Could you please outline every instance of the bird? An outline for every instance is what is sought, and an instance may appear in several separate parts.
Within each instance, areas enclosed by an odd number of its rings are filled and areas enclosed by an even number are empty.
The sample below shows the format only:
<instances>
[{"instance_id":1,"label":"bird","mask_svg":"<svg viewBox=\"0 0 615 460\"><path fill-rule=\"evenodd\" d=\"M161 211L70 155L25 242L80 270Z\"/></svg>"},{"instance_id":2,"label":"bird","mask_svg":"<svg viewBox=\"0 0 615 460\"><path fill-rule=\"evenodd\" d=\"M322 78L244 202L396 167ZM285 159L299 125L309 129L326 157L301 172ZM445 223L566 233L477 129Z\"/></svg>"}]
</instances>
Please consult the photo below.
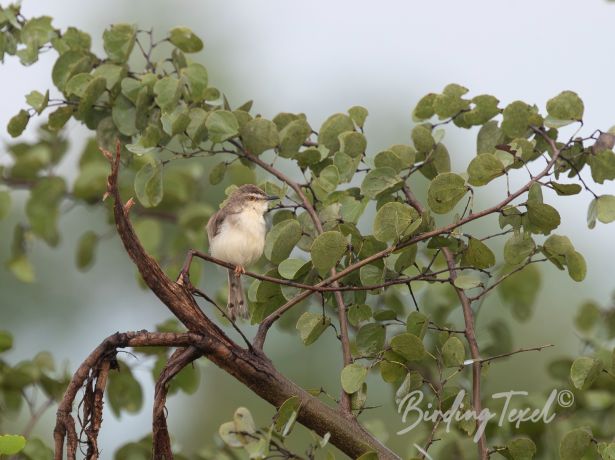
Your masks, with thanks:
<instances>
[{"instance_id":1,"label":"bird","mask_svg":"<svg viewBox=\"0 0 615 460\"><path fill-rule=\"evenodd\" d=\"M233 191L217 212L211 216L206 226L209 243L209 250L211 255L216 258L235 265L235 269L228 269L228 297L227 310L229 318L234 322L237 318L245 319L249 317L248 307L241 283L241 274L245 272L245 267L257 261L261 256L264 249L266 233L266 224L264 216L269 207L268 202L280 198L277 196L269 195L256 185L250 184L245 184Z\"/></svg>"}]
</instances>

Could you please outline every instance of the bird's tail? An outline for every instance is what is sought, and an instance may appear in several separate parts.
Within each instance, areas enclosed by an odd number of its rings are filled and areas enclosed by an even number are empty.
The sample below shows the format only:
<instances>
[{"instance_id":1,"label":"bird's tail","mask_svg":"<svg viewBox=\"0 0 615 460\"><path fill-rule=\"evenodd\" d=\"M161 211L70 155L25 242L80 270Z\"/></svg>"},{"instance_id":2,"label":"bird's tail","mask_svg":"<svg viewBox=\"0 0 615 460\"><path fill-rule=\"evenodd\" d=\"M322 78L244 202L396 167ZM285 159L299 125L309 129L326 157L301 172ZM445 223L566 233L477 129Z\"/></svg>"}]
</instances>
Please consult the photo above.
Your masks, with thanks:
<instances>
[{"instance_id":1,"label":"bird's tail","mask_svg":"<svg viewBox=\"0 0 615 460\"><path fill-rule=\"evenodd\" d=\"M228 279L229 291L227 308L229 317L234 321L237 318L247 319L249 316L248 307L245 296L240 277L233 270L229 269L228 272Z\"/></svg>"}]
</instances>

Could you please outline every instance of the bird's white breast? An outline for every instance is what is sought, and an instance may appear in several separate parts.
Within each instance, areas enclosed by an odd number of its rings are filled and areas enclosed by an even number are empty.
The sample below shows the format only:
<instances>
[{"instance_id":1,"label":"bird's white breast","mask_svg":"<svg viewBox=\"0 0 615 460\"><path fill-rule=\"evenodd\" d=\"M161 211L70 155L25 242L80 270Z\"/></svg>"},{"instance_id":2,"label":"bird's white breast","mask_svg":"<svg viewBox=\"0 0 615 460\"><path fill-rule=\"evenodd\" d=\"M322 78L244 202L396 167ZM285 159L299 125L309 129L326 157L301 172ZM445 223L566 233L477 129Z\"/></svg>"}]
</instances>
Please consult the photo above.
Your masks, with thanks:
<instances>
[{"instance_id":1,"label":"bird's white breast","mask_svg":"<svg viewBox=\"0 0 615 460\"><path fill-rule=\"evenodd\" d=\"M263 251L265 242L266 226L262 213L250 206L239 213L230 215L225 218L217 234L210 242L210 251L213 256L231 263L243 266L249 265L259 259Z\"/></svg>"}]
</instances>

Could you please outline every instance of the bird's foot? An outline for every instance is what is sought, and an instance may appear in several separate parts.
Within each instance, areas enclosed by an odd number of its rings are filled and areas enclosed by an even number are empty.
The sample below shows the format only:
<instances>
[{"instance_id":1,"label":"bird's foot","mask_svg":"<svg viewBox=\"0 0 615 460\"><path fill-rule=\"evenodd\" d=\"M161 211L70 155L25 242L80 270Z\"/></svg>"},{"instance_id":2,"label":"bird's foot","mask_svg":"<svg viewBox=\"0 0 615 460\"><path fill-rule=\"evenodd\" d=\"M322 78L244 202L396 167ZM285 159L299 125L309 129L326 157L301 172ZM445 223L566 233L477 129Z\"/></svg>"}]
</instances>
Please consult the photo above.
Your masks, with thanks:
<instances>
[{"instance_id":1,"label":"bird's foot","mask_svg":"<svg viewBox=\"0 0 615 460\"><path fill-rule=\"evenodd\" d=\"M238 277L246 272L245 268L244 267L240 265L236 265L234 269L234 272L237 277Z\"/></svg>"}]
</instances>

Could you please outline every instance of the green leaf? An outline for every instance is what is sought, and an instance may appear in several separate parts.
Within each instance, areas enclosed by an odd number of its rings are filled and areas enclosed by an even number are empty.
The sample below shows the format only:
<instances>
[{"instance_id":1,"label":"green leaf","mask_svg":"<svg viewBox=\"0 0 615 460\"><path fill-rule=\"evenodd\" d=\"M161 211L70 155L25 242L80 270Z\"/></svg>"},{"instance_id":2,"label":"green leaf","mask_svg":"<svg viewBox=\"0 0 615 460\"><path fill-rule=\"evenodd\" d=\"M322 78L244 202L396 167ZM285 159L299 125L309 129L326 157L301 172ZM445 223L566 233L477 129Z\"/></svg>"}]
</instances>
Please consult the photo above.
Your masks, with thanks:
<instances>
[{"instance_id":1,"label":"green leaf","mask_svg":"<svg viewBox=\"0 0 615 460\"><path fill-rule=\"evenodd\" d=\"M7 267L19 281L26 283L33 283L35 280L35 275L33 267L25 254L20 254L16 256L7 261Z\"/></svg>"},{"instance_id":2,"label":"green leaf","mask_svg":"<svg viewBox=\"0 0 615 460\"><path fill-rule=\"evenodd\" d=\"M134 190L141 204L146 207L155 207L162 201L163 193L163 173L162 175L163 168L160 161L150 158L139 170L136 175L134 181Z\"/></svg>"},{"instance_id":3,"label":"green leaf","mask_svg":"<svg viewBox=\"0 0 615 460\"><path fill-rule=\"evenodd\" d=\"M352 158L357 158L362 156L365 152L367 145L367 141L363 133L352 131L346 131L339 135L338 137L340 145L339 151L344 153Z\"/></svg>"},{"instance_id":4,"label":"green leaf","mask_svg":"<svg viewBox=\"0 0 615 460\"><path fill-rule=\"evenodd\" d=\"M134 377L129 367L124 362L118 361L119 365L119 371L110 372L108 379L107 393L108 401L112 411L116 417L119 417L121 411L125 411L129 413L136 413L140 411L143 404L143 395L140 383Z\"/></svg>"},{"instance_id":5,"label":"green leaf","mask_svg":"<svg viewBox=\"0 0 615 460\"><path fill-rule=\"evenodd\" d=\"M591 169L592 178L593 178L595 182L602 184L606 180L611 180L615 179L615 153L611 150L603 150L598 153L588 155L587 161Z\"/></svg>"},{"instance_id":6,"label":"green leaf","mask_svg":"<svg viewBox=\"0 0 615 460\"><path fill-rule=\"evenodd\" d=\"M33 188L26 206L26 212L33 234L43 239L51 246L55 246L59 241L59 234L57 228L57 220L59 216L59 205L66 191L66 186L64 180L59 177L47 177L39 181Z\"/></svg>"},{"instance_id":7,"label":"green leaf","mask_svg":"<svg viewBox=\"0 0 615 460\"><path fill-rule=\"evenodd\" d=\"M418 311L412 311L408 316L406 322L406 328L407 332L411 333L418 337L422 339L427 331L429 324L429 318L424 314Z\"/></svg>"},{"instance_id":8,"label":"green leaf","mask_svg":"<svg viewBox=\"0 0 615 460\"><path fill-rule=\"evenodd\" d=\"M574 429L574 430L567 432L560 441L559 451L560 459L563 460L578 460L582 458L588 450L592 442L592 438L591 434L584 430L580 429Z\"/></svg>"},{"instance_id":9,"label":"green leaf","mask_svg":"<svg viewBox=\"0 0 615 460\"><path fill-rule=\"evenodd\" d=\"M368 173L361 184L361 193L366 196L372 199L376 198L381 195L392 192L401 185L402 181L395 170L389 167L384 167L380 168L375 168Z\"/></svg>"},{"instance_id":10,"label":"green leaf","mask_svg":"<svg viewBox=\"0 0 615 460\"><path fill-rule=\"evenodd\" d=\"M561 221L560 216L556 209L549 205L543 203L529 202L527 204L527 211L528 219L532 226L532 233L541 233L547 235L559 226Z\"/></svg>"},{"instance_id":11,"label":"green leaf","mask_svg":"<svg viewBox=\"0 0 615 460\"><path fill-rule=\"evenodd\" d=\"M527 320L530 316L532 311L532 307L540 288L541 278L539 269L534 265L528 265L520 271L509 276L501 282L498 291L504 303L508 304L511 308L514 316L521 321ZM503 276L514 268L509 266L499 276Z\"/></svg>"},{"instance_id":12,"label":"green leaf","mask_svg":"<svg viewBox=\"0 0 615 460\"><path fill-rule=\"evenodd\" d=\"M320 336L330 325L330 318L321 314L317 314L309 312L306 312L301 315L296 324L296 329L299 331L301 339L306 346L315 342Z\"/></svg>"},{"instance_id":13,"label":"green leaf","mask_svg":"<svg viewBox=\"0 0 615 460\"><path fill-rule=\"evenodd\" d=\"M106 88L110 91L115 88L118 83L125 77L126 73L126 67L110 63L105 63L95 68L96 69L92 72L92 76L97 77L101 77L105 78L106 82Z\"/></svg>"},{"instance_id":14,"label":"green leaf","mask_svg":"<svg viewBox=\"0 0 615 460\"><path fill-rule=\"evenodd\" d=\"M385 273L382 267L376 266L378 265L369 264L361 267L359 272L361 284L364 286L377 285L384 283L384 277ZM383 291L381 289L372 291L372 293L380 293Z\"/></svg>"},{"instance_id":15,"label":"green leaf","mask_svg":"<svg viewBox=\"0 0 615 460\"><path fill-rule=\"evenodd\" d=\"M283 278L291 280L296 279L304 274L309 268L311 264L305 260L299 259L287 258L281 262L278 266L278 272Z\"/></svg>"},{"instance_id":16,"label":"green leaf","mask_svg":"<svg viewBox=\"0 0 615 460\"><path fill-rule=\"evenodd\" d=\"M86 115L89 110L94 106L98 99L106 90L106 80L102 77L96 77L91 80L86 86L84 90L83 95L78 105L77 114L82 117Z\"/></svg>"},{"instance_id":17,"label":"green leaf","mask_svg":"<svg viewBox=\"0 0 615 460\"><path fill-rule=\"evenodd\" d=\"M467 248L463 252L461 261L462 265L481 269L485 269L495 265L495 256L489 247L481 241L473 237L469 237Z\"/></svg>"},{"instance_id":18,"label":"green leaf","mask_svg":"<svg viewBox=\"0 0 615 460\"><path fill-rule=\"evenodd\" d=\"M347 252L347 242L345 237L338 231L329 231L323 233L316 238L312 244L310 251L314 267L323 272L327 271L335 266L340 258Z\"/></svg>"},{"instance_id":19,"label":"green leaf","mask_svg":"<svg viewBox=\"0 0 615 460\"><path fill-rule=\"evenodd\" d=\"M603 223L610 223L615 221L615 196L611 195L601 195L594 199L590 204L588 211L588 215L587 219L589 228L595 228L596 219Z\"/></svg>"},{"instance_id":20,"label":"green leaf","mask_svg":"<svg viewBox=\"0 0 615 460\"><path fill-rule=\"evenodd\" d=\"M406 204L397 202L390 202L382 206L376 214L374 222L374 237L378 240L384 242L393 240L398 241L412 234L420 225L422 220L417 211L413 208Z\"/></svg>"},{"instance_id":21,"label":"green leaf","mask_svg":"<svg viewBox=\"0 0 615 460\"><path fill-rule=\"evenodd\" d=\"M455 336L450 336L442 346L442 354L444 366L449 367L457 367L462 366L465 358L465 349L463 344L459 338Z\"/></svg>"},{"instance_id":22,"label":"green leaf","mask_svg":"<svg viewBox=\"0 0 615 460\"><path fill-rule=\"evenodd\" d=\"M547 105L546 106L548 114L552 117L558 120L569 121L578 121L582 120L584 111L584 106L583 102L575 92L569 91L564 91L555 97L547 101Z\"/></svg>"},{"instance_id":23,"label":"green leaf","mask_svg":"<svg viewBox=\"0 0 615 460\"><path fill-rule=\"evenodd\" d=\"M279 135L280 155L284 157L291 157L298 152L300 148L311 133L311 126L303 119L297 119L289 123L280 131Z\"/></svg>"},{"instance_id":24,"label":"green leaf","mask_svg":"<svg viewBox=\"0 0 615 460\"><path fill-rule=\"evenodd\" d=\"M361 106L354 106L347 110L352 120L359 128L363 128L366 119L368 115L368 110Z\"/></svg>"},{"instance_id":25,"label":"green leaf","mask_svg":"<svg viewBox=\"0 0 615 460\"><path fill-rule=\"evenodd\" d=\"M37 91L33 91L26 95L26 102L35 110L38 115L47 107L49 100L49 91L47 90L45 94L43 94Z\"/></svg>"},{"instance_id":26,"label":"green leaf","mask_svg":"<svg viewBox=\"0 0 615 460\"><path fill-rule=\"evenodd\" d=\"M186 81L190 93L189 96L189 100L193 102L200 102L205 99L208 82L208 74L206 69L203 65L196 63L191 63L186 67L181 69L181 74Z\"/></svg>"},{"instance_id":27,"label":"green leaf","mask_svg":"<svg viewBox=\"0 0 615 460\"><path fill-rule=\"evenodd\" d=\"M428 191L428 204L432 211L439 214L443 214L451 211L467 192L468 188L465 184L465 180L460 176L454 173L445 172L437 175L430 184Z\"/></svg>"},{"instance_id":28,"label":"green leaf","mask_svg":"<svg viewBox=\"0 0 615 460\"><path fill-rule=\"evenodd\" d=\"M175 27L169 31L169 41L183 52L188 53L194 53L202 50L203 46L202 40L192 32L192 30L186 27Z\"/></svg>"},{"instance_id":29,"label":"green leaf","mask_svg":"<svg viewBox=\"0 0 615 460\"><path fill-rule=\"evenodd\" d=\"M274 226L269 232L266 237L264 251L265 257L274 264L278 264L287 259L293 249L302 236L301 226L297 220L293 219L289 219L281 222Z\"/></svg>"},{"instance_id":30,"label":"green leaf","mask_svg":"<svg viewBox=\"0 0 615 460\"><path fill-rule=\"evenodd\" d=\"M57 36L57 33L51 24L52 18L48 16L42 16L30 19L25 23L21 32L21 39L23 43L37 47L37 48L47 43Z\"/></svg>"},{"instance_id":31,"label":"green leaf","mask_svg":"<svg viewBox=\"0 0 615 460\"><path fill-rule=\"evenodd\" d=\"M13 138L17 137L22 134L26 127L30 118L30 117L27 111L22 109L19 113L11 118L8 123L7 127L7 131Z\"/></svg>"},{"instance_id":32,"label":"green leaf","mask_svg":"<svg viewBox=\"0 0 615 460\"><path fill-rule=\"evenodd\" d=\"M582 304L575 318L575 324L578 329L584 332L588 332L597 324L601 317L601 310L593 301L587 301Z\"/></svg>"},{"instance_id":33,"label":"green leaf","mask_svg":"<svg viewBox=\"0 0 615 460\"><path fill-rule=\"evenodd\" d=\"M127 136L134 136L138 131L136 124L136 119L137 109L129 99L123 95L119 95L115 100L112 110L112 118L115 125L120 133Z\"/></svg>"},{"instance_id":34,"label":"green leaf","mask_svg":"<svg viewBox=\"0 0 615 460\"><path fill-rule=\"evenodd\" d=\"M587 357L580 357L575 359L570 370L570 377L573 384L577 389L582 390L588 389L602 372L602 362L598 359Z\"/></svg>"},{"instance_id":35,"label":"green leaf","mask_svg":"<svg viewBox=\"0 0 615 460\"><path fill-rule=\"evenodd\" d=\"M102 198L107 186L107 178L109 174L109 165L101 162L94 162L84 165L73 186L73 195L77 198L81 199L89 203L99 202Z\"/></svg>"},{"instance_id":36,"label":"green leaf","mask_svg":"<svg viewBox=\"0 0 615 460\"><path fill-rule=\"evenodd\" d=\"M463 274L456 277L454 281L455 286L460 289L471 289L477 287L481 284L480 278L478 276L471 274Z\"/></svg>"},{"instance_id":37,"label":"green leaf","mask_svg":"<svg viewBox=\"0 0 615 460\"><path fill-rule=\"evenodd\" d=\"M26 444L26 438L20 435L7 435L0 435L0 454L7 455L13 455L23 450Z\"/></svg>"},{"instance_id":38,"label":"green leaf","mask_svg":"<svg viewBox=\"0 0 615 460\"><path fill-rule=\"evenodd\" d=\"M323 145L332 152L337 152L340 148L340 143L338 137L340 134L346 131L354 131L354 125L351 118L347 115L339 113L330 116L322 125L319 132L318 139L319 144Z\"/></svg>"},{"instance_id":39,"label":"green leaf","mask_svg":"<svg viewBox=\"0 0 615 460\"><path fill-rule=\"evenodd\" d=\"M511 238L507 240L504 246L504 258L507 263L511 265L518 265L525 262L530 255L535 251L535 244L530 234L526 232L516 232Z\"/></svg>"},{"instance_id":40,"label":"green leaf","mask_svg":"<svg viewBox=\"0 0 615 460\"><path fill-rule=\"evenodd\" d=\"M265 151L276 147L279 143L279 136L276 125L271 121L261 118L255 118L248 122L241 128L240 133L245 148L250 152L256 155L259 155Z\"/></svg>"},{"instance_id":41,"label":"green leaf","mask_svg":"<svg viewBox=\"0 0 615 460\"><path fill-rule=\"evenodd\" d=\"M525 138L532 125L533 126L541 126L543 121L536 108L528 105L521 101L514 101L505 108L503 112L503 120L501 126L502 131L508 136L512 138Z\"/></svg>"},{"instance_id":42,"label":"green leaf","mask_svg":"<svg viewBox=\"0 0 615 460\"><path fill-rule=\"evenodd\" d=\"M67 83L71 78L73 76L80 73L87 73L92 69L93 63L93 56L89 53L79 50L70 50L60 56L56 61L52 70L52 79L57 88L63 91Z\"/></svg>"},{"instance_id":43,"label":"green leaf","mask_svg":"<svg viewBox=\"0 0 615 460\"><path fill-rule=\"evenodd\" d=\"M225 110L218 110L211 113L207 118L205 123L210 139L213 143L221 143L237 135L239 131L239 125L235 116L233 113Z\"/></svg>"},{"instance_id":44,"label":"green leaf","mask_svg":"<svg viewBox=\"0 0 615 460\"><path fill-rule=\"evenodd\" d=\"M449 84L444 88L443 93L436 96L433 102L433 109L440 119L443 119L451 117L468 108L471 102L460 97L467 93L469 89L456 84Z\"/></svg>"},{"instance_id":45,"label":"green leaf","mask_svg":"<svg viewBox=\"0 0 615 460\"><path fill-rule=\"evenodd\" d=\"M353 363L344 367L341 373L341 384L343 389L346 393L351 394L357 392L361 387L365 381L368 372L367 368L361 365Z\"/></svg>"},{"instance_id":46,"label":"green leaf","mask_svg":"<svg viewBox=\"0 0 615 460\"><path fill-rule=\"evenodd\" d=\"M568 270L569 276L575 281L579 282L584 280L586 276L587 271L587 267L586 262L583 256L578 251L574 251L566 254L566 263Z\"/></svg>"},{"instance_id":47,"label":"green leaf","mask_svg":"<svg viewBox=\"0 0 615 460\"><path fill-rule=\"evenodd\" d=\"M512 460L532 460L536 453L536 446L532 440L528 438L523 437L514 439L508 442L506 446L508 453Z\"/></svg>"},{"instance_id":48,"label":"green leaf","mask_svg":"<svg viewBox=\"0 0 615 460\"><path fill-rule=\"evenodd\" d=\"M156 103L162 110L164 112L172 111L178 103L181 93L180 81L176 78L171 76L166 76L156 82L154 86L155 99ZM217 112L214 112L213 116Z\"/></svg>"},{"instance_id":49,"label":"green leaf","mask_svg":"<svg viewBox=\"0 0 615 460\"><path fill-rule=\"evenodd\" d=\"M426 120L432 117L435 113L433 106L435 99L437 95L434 93L430 93L420 99L413 111L412 115L413 121L419 121Z\"/></svg>"},{"instance_id":50,"label":"green leaf","mask_svg":"<svg viewBox=\"0 0 615 460\"><path fill-rule=\"evenodd\" d=\"M365 304L359 304L357 305L353 305L348 308L348 319L350 323L354 326L358 326L362 322L369 320L372 316L372 311L370 306Z\"/></svg>"},{"instance_id":51,"label":"green leaf","mask_svg":"<svg viewBox=\"0 0 615 460\"><path fill-rule=\"evenodd\" d=\"M133 49L136 38L136 30L135 26L128 24L114 24L110 29L106 29L103 34L103 45L106 53L112 61L119 63L123 63L127 61Z\"/></svg>"},{"instance_id":52,"label":"green leaf","mask_svg":"<svg viewBox=\"0 0 615 460\"><path fill-rule=\"evenodd\" d=\"M472 185L478 186L485 185L495 178L505 174L505 169L504 165L494 154L488 153L482 153L473 158L468 167L468 182Z\"/></svg>"},{"instance_id":53,"label":"green leaf","mask_svg":"<svg viewBox=\"0 0 615 460\"><path fill-rule=\"evenodd\" d=\"M69 106L64 107L60 107L53 112L49 114L48 123L48 128L53 132L57 132L63 127L73 114L73 108Z\"/></svg>"},{"instance_id":54,"label":"green leaf","mask_svg":"<svg viewBox=\"0 0 615 460\"><path fill-rule=\"evenodd\" d=\"M298 396L292 396L283 402L282 404L278 409L274 418L274 429L283 436L288 436L293 427L301 405L301 402Z\"/></svg>"},{"instance_id":55,"label":"green leaf","mask_svg":"<svg viewBox=\"0 0 615 460\"><path fill-rule=\"evenodd\" d=\"M419 152L426 154L430 152L434 147L436 143L432 135L431 130L427 125L418 125L413 128L411 135L412 140L415 147Z\"/></svg>"},{"instance_id":56,"label":"green leaf","mask_svg":"<svg viewBox=\"0 0 615 460\"><path fill-rule=\"evenodd\" d=\"M392 338L390 344L393 351L409 361L417 361L423 359L425 355L425 349L423 343L420 338L413 334L407 332L398 335Z\"/></svg>"},{"instance_id":57,"label":"green leaf","mask_svg":"<svg viewBox=\"0 0 615 460\"><path fill-rule=\"evenodd\" d=\"M94 258L94 253L99 239L97 234L92 231L88 231L81 236L78 243L76 257L76 262L78 269L83 271L89 268L93 264Z\"/></svg>"},{"instance_id":58,"label":"green leaf","mask_svg":"<svg viewBox=\"0 0 615 460\"><path fill-rule=\"evenodd\" d=\"M243 447L242 439L244 437L238 434L234 421L229 421L231 422L226 422L221 425L218 430L219 435L225 444L226 444L230 447L235 448Z\"/></svg>"},{"instance_id":59,"label":"green leaf","mask_svg":"<svg viewBox=\"0 0 615 460\"><path fill-rule=\"evenodd\" d=\"M577 184L563 184L551 181L550 180L550 184L559 196L569 196L579 194L582 190L581 185Z\"/></svg>"},{"instance_id":60,"label":"green leaf","mask_svg":"<svg viewBox=\"0 0 615 460\"><path fill-rule=\"evenodd\" d=\"M385 342L386 334L386 329L382 324L374 323L367 323L358 330L356 338L356 343L360 352L366 355L374 355L382 351Z\"/></svg>"},{"instance_id":61,"label":"green leaf","mask_svg":"<svg viewBox=\"0 0 615 460\"><path fill-rule=\"evenodd\" d=\"M4 330L0 330L0 353L8 350L12 348L13 344L13 338L12 334L8 331Z\"/></svg>"}]
</instances>

